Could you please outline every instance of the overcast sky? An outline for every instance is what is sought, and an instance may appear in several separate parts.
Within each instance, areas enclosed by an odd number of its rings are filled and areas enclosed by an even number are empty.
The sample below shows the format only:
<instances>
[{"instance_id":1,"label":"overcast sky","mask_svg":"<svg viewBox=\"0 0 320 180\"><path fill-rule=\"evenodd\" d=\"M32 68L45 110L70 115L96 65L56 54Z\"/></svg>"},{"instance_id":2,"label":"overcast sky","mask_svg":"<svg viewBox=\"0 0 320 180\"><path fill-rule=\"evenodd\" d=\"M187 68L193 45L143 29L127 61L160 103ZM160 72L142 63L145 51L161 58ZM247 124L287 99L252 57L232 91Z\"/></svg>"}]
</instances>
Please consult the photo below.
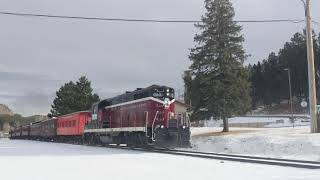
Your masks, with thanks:
<instances>
[{"instance_id":1,"label":"overcast sky","mask_svg":"<svg viewBox=\"0 0 320 180\"><path fill-rule=\"evenodd\" d=\"M86 75L92 82L94 90L103 98L115 95L125 91L154 84L162 84L182 89L183 85L181 78L183 72L191 64L188 59L189 49L194 46L193 39L197 29L191 24L120 22L112 22L54 19L35 18L0 15L0 103L6 104L17 113L25 115L38 114L45 114L49 111L51 103L57 89L67 81L75 80L82 75ZM186 20L199 20L204 11L204 0L101 0L0 0L0 11L31 13L39 13L61 15L115 18L124 18ZM277 51L294 33L302 30L305 24L280 23L256 24L242 24L245 41L244 47L251 56L246 63L254 63L265 58L272 51ZM232 0L236 13L236 20L287 19L304 19L304 14L302 3L298 0ZM319 0L313 0L313 19L320 22L320 14L318 10L320 6ZM314 26L315 30L319 33L319 26Z\"/></svg>"}]
</instances>

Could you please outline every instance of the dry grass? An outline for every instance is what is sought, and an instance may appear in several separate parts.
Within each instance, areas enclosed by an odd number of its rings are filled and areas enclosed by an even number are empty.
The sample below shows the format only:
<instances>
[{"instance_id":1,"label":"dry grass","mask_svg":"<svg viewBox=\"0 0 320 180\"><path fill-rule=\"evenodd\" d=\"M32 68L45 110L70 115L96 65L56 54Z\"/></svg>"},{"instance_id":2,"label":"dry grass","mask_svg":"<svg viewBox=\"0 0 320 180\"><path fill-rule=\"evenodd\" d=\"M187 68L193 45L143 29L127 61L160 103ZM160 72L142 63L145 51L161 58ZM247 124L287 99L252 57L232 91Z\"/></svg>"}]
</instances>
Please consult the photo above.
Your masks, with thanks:
<instances>
[{"instance_id":1,"label":"dry grass","mask_svg":"<svg viewBox=\"0 0 320 180\"><path fill-rule=\"evenodd\" d=\"M253 130L232 130L228 132L220 132L222 131L216 132L212 132L200 134L193 136L194 138L203 137L219 136L230 135L234 135L246 133L256 132Z\"/></svg>"}]
</instances>

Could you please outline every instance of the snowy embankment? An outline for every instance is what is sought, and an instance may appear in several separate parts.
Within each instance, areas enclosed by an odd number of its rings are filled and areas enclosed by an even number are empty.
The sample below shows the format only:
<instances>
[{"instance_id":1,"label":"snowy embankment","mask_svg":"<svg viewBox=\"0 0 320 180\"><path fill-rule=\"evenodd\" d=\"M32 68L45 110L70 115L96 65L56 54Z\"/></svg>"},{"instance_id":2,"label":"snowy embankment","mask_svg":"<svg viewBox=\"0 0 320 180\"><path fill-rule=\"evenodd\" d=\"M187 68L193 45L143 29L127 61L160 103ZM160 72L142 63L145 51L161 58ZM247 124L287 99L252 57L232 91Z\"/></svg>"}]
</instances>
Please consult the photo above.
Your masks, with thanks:
<instances>
[{"instance_id":1,"label":"snowy embankment","mask_svg":"<svg viewBox=\"0 0 320 180\"><path fill-rule=\"evenodd\" d=\"M233 162L187 157L134 151L111 149L100 147L92 147L75 145L17 140L6 140L0 139L0 165L1 179L10 180L71 180L75 179L80 180L104 180L108 179L117 180L147 180L151 179L156 180L173 180L177 179L190 180L209 180L213 179L226 180L247 180L251 179L268 180L289 180L293 179L318 180L320 176L320 170L298 169L294 168Z\"/></svg>"},{"instance_id":2,"label":"snowy embankment","mask_svg":"<svg viewBox=\"0 0 320 180\"><path fill-rule=\"evenodd\" d=\"M306 127L284 128L231 128L231 133L220 133L222 129L220 128L192 128L192 146L193 150L223 153L241 154L263 156L269 157L286 158L307 160L320 161L320 134L310 134L309 127L305 126Z\"/></svg>"}]
</instances>

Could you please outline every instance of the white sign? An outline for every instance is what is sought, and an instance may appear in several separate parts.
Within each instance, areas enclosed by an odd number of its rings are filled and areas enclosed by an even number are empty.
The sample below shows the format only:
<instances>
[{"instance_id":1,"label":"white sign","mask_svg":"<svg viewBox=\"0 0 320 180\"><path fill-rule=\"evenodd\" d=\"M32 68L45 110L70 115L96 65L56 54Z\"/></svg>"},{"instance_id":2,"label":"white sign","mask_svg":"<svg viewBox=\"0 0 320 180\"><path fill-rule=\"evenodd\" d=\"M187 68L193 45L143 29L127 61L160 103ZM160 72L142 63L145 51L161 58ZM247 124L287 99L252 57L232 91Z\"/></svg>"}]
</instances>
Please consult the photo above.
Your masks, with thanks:
<instances>
[{"instance_id":1,"label":"white sign","mask_svg":"<svg viewBox=\"0 0 320 180\"><path fill-rule=\"evenodd\" d=\"M302 101L301 104L302 107L305 108L309 105L308 104L306 101Z\"/></svg>"}]
</instances>

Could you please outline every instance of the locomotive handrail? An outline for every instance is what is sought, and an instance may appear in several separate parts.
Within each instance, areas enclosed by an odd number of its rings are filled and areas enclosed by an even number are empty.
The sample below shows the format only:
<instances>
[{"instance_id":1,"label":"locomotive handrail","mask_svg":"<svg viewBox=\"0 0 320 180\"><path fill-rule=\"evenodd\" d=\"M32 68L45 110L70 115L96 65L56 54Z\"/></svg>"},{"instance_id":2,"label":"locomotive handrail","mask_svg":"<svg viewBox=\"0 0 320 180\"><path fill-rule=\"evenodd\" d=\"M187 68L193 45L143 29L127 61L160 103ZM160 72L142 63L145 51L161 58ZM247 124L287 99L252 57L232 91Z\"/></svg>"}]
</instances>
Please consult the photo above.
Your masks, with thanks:
<instances>
[{"instance_id":1,"label":"locomotive handrail","mask_svg":"<svg viewBox=\"0 0 320 180\"><path fill-rule=\"evenodd\" d=\"M187 112L186 114L186 118L188 122L188 127L191 127L191 123L190 118Z\"/></svg>"},{"instance_id":2,"label":"locomotive handrail","mask_svg":"<svg viewBox=\"0 0 320 180\"><path fill-rule=\"evenodd\" d=\"M154 136L154 125L156 120L157 114L158 116L159 111L157 111L152 124L152 141L155 141Z\"/></svg>"},{"instance_id":3,"label":"locomotive handrail","mask_svg":"<svg viewBox=\"0 0 320 180\"><path fill-rule=\"evenodd\" d=\"M145 129L146 137L148 137L148 111L145 111L146 115L145 120L146 118Z\"/></svg>"}]
</instances>

